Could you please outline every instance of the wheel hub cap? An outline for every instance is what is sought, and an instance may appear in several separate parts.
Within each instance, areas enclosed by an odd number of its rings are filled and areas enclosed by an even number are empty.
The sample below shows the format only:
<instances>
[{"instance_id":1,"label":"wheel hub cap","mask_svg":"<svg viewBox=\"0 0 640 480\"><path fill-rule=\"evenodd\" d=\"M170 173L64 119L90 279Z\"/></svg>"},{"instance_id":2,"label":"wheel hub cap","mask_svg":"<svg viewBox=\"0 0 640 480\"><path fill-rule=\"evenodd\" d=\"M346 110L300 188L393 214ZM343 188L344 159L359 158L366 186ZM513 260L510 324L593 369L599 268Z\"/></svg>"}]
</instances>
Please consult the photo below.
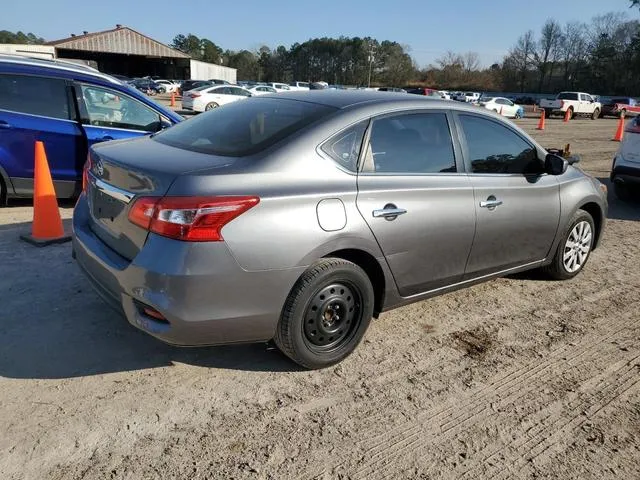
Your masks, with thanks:
<instances>
[{"instance_id":1,"label":"wheel hub cap","mask_svg":"<svg viewBox=\"0 0 640 480\"><path fill-rule=\"evenodd\" d=\"M357 290L350 286L340 283L334 283L323 288L314 295L309 304L305 313L304 332L307 342L313 347L324 351L335 348L349 339L356 326L360 313L360 298Z\"/></svg>"},{"instance_id":2,"label":"wheel hub cap","mask_svg":"<svg viewBox=\"0 0 640 480\"><path fill-rule=\"evenodd\" d=\"M570 273L574 273L581 269L586 261L592 245L592 229L590 224L586 221L581 221L575 225L568 237L565 245L563 257L563 267Z\"/></svg>"}]
</instances>

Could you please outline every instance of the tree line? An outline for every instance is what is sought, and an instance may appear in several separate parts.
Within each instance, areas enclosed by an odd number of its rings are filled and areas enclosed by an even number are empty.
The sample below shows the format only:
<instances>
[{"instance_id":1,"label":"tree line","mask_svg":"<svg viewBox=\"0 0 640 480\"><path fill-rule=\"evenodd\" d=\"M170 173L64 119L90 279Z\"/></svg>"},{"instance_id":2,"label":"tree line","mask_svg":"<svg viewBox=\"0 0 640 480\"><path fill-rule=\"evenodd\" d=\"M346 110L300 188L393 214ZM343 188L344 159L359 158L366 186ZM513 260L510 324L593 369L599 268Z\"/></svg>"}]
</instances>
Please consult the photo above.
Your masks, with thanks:
<instances>
[{"instance_id":1,"label":"tree line","mask_svg":"<svg viewBox=\"0 0 640 480\"><path fill-rule=\"evenodd\" d=\"M412 58L408 47L391 40L380 41L370 37L314 38L288 47L281 45L272 48L265 45L255 50L225 50L209 39L190 34L176 35L169 46L190 55L194 59L236 68L238 80L253 80L274 82L309 81L325 81L332 84L356 86L424 86L443 89L540 93L550 93L568 89L586 91L602 95L640 95L640 22L622 13L609 13L595 17L588 23L571 21L562 24L550 17L538 32L526 31L517 40L504 58L488 66L481 65L479 55L472 51L464 53L447 52L430 65L420 68ZM42 44L45 40L31 33L5 31L0 31L0 43ZM635 11L640 7L640 0L628 0Z\"/></svg>"},{"instance_id":2,"label":"tree line","mask_svg":"<svg viewBox=\"0 0 640 480\"><path fill-rule=\"evenodd\" d=\"M640 95L640 21L628 18L625 13L609 13L594 17L590 23L568 22L562 25L556 19L548 19L538 33L530 30L521 35L502 60L483 67L476 52L459 53L447 52L427 67L419 68L411 56L408 48L394 41L381 41L368 37L316 38L287 47L281 45L272 49L264 45L256 51L243 50L239 51L224 50L207 39L201 39L192 34L176 36L171 46L201 60L237 68L237 79L281 82L322 80L334 84L353 85L424 86L447 89L539 93L550 93L568 89L588 91L603 95ZM629 0L633 3L640 5L640 0Z\"/></svg>"}]
</instances>

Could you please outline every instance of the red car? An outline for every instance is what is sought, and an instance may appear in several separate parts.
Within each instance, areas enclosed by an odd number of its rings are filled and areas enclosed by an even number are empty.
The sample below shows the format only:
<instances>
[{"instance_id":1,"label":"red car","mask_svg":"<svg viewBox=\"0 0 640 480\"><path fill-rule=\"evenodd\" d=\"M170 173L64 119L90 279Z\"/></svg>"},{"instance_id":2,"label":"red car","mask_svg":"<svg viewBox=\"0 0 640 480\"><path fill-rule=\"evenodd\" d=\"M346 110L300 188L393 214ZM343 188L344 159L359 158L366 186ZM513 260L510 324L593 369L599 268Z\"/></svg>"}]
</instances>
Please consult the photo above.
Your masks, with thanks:
<instances>
[{"instance_id":1,"label":"red car","mask_svg":"<svg viewBox=\"0 0 640 480\"><path fill-rule=\"evenodd\" d=\"M602 102L602 106L601 117L608 116L614 116L619 118L623 114L626 116L637 116L640 112L640 107L634 98L627 97L615 97Z\"/></svg>"}]
</instances>

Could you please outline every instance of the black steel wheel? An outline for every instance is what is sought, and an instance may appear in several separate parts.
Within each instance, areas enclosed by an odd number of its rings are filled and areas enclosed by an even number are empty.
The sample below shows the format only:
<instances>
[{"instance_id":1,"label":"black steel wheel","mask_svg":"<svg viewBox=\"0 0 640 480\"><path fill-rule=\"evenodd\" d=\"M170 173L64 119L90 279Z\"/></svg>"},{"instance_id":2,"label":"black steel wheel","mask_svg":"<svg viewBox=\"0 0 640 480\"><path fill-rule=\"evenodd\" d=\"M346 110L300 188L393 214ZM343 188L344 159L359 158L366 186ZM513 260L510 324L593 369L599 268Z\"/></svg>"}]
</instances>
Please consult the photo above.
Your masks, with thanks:
<instances>
[{"instance_id":1,"label":"black steel wheel","mask_svg":"<svg viewBox=\"0 0 640 480\"><path fill-rule=\"evenodd\" d=\"M374 295L372 284L366 273L357 264L338 258L326 258L317 262L304 272L292 289L285 303L274 340L279 349L297 363L307 368L314 369L326 367L339 362L349 355L361 341L373 315Z\"/></svg>"},{"instance_id":2,"label":"black steel wheel","mask_svg":"<svg viewBox=\"0 0 640 480\"><path fill-rule=\"evenodd\" d=\"M336 282L322 288L313 296L306 309L304 327L305 339L310 349L320 352L329 351L338 348L344 343L348 341L358 323L362 309L362 295L357 287L343 282Z\"/></svg>"}]
</instances>

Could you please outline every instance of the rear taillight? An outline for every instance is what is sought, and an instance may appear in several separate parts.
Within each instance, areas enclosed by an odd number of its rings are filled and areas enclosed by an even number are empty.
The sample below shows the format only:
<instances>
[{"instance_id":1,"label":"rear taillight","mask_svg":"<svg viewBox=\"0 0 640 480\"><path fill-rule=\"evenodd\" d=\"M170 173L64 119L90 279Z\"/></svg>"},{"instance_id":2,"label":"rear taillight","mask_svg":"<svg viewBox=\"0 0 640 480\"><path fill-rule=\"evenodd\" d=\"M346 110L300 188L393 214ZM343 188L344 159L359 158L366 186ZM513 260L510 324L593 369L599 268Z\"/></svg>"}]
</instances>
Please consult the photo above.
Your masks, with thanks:
<instances>
[{"instance_id":1,"label":"rear taillight","mask_svg":"<svg viewBox=\"0 0 640 480\"><path fill-rule=\"evenodd\" d=\"M232 196L226 197L142 197L136 200L129 212L129 221L151 232L167 237L185 241L223 241L221 231L224 226L240 215L259 203L259 198L254 196Z\"/></svg>"},{"instance_id":2,"label":"rear taillight","mask_svg":"<svg viewBox=\"0 0 640 480\"><path fill-rule=\"evenodd\" d=\"M189 94L188 96L193 99L193 98L197 98L201 96L200 94L196 93L191 93L193 94Z\"/></svg>"},{"instance_id":3,"label":"rear taillight","mask_svg":"<svg viewBox=\"0 0 640 480\"><path fill-rule=\"evenodd\" d=\"M83 168L82 179L82 190L85 194L87 192L89 181L89 172L91 169L92 164L91 162L91 158L90 154L89 154Z\"/></svg>"}]
</instances>

